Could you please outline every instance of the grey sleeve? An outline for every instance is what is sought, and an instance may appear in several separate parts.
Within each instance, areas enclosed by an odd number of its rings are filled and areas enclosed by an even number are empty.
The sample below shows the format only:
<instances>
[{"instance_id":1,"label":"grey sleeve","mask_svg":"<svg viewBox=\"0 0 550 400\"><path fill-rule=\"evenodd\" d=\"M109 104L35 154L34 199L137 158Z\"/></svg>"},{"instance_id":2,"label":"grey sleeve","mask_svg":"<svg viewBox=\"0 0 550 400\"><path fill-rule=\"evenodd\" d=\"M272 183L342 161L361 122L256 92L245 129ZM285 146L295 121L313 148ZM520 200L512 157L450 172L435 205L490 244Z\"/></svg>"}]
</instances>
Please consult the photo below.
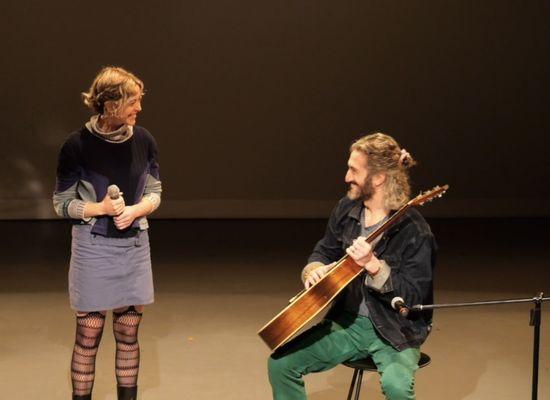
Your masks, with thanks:
<instances>
[{"instance_id":1,"label":"grey sleeve","mask_svg":"<svg viewBox=\"0 0 550 400\"><path fill-rule=\"evenodd\" d=\"M161 201L162 186L161 181L152 176L153 175L148 174L146 180L143 198L147 199L153 206L153 211L157 209L160 205Z\"/></svg>"},{"instance_id":2,"label":"grey sleeve","mask_svg":"<svg viewBox=\"0 0 550 400\"><path fill-rule=\"evenodd\" d=\"M56 183L52 199L54 210L60 217L87 220L84 216L85 201L91 199L96 198L91 196L93 189L92 185L80 184L80 178L79 171L80 167L78 162L79 152L77 143L75 141L76 136L72 135L63 145L59 154L56 175Z\"/></svg>"},{"instance_id":3,"label":"grey sleeve","mask_svg":"<svg viewBox=\"0 0 550 400\"><path fill-rule=\"evenodd\" d=\"M87 221L91 218L84 218L84 211L85 201L81 200L77 198L77 189L78 183L76 183L62 192L54 192L52 199L54 209L57 215L64 218L81 219Z\"/></svg>"},{"instance_id":4,"label":"grey sleeve","mask_svg":"<svg viewBox=\"0 0 550 400\"><path fill-rule=\"evenodd\" d=\"M388 265L384 260L380 260L381 264L380 270L373 276L368 274L365 280L365 284L370 288L380 293L385 293L390 292L393 288L390 275L391 269Z\"/></svg>"}]
</instances>

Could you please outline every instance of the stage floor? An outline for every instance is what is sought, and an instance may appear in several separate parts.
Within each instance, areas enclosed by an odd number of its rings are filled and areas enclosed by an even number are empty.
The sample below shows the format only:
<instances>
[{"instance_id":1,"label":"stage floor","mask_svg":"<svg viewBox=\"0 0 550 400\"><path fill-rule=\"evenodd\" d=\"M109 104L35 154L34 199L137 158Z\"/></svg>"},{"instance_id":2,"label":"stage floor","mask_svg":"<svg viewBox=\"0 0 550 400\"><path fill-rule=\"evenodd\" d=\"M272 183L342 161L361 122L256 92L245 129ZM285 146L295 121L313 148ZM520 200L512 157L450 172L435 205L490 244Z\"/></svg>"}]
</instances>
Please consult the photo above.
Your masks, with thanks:
<instances>
[{"instance_id":1,"label":"stage floor","mask_svg":"<svg viewBox=\"0 0 550 400\"><path fill-rule=\"evenodd\" d=\"M271 399L266 373L266 360L271 352L255 332L286 305L288 299L300 290L299 273L314 243L322 234L325 222L316 220L186 221L152 220L151 232L156 294L156 303L146 309L140 332L142 364L139 381L139 399L221 399L226 400ZM0 274L0 375L1 399L70 399L69 363L74 339L74 317L69 307L66 293L70 228L64 221L2 221L0 225L4 246ZM416 374L417 399L457 399L511 400L530 398L533 342L533 328L529 326L529 304L436 310L434 330L423 348L432 358L432 363ZM550 221L545 219L497 220L483 219L438 219L430 221L440 247L435 283L437 303L532 297L539 291L550 290L550 262L547 251L550 241ZM345 399L353 371L340 365L332 371L306 376L306 387L311 400ZM114 346L109 315L97 361L94 399L115 399ZM540 358L539 399L550 398L550 302L543 305ZM361 398L382 399L377 374L365 374Z\"/></svg>"}]
</instances>

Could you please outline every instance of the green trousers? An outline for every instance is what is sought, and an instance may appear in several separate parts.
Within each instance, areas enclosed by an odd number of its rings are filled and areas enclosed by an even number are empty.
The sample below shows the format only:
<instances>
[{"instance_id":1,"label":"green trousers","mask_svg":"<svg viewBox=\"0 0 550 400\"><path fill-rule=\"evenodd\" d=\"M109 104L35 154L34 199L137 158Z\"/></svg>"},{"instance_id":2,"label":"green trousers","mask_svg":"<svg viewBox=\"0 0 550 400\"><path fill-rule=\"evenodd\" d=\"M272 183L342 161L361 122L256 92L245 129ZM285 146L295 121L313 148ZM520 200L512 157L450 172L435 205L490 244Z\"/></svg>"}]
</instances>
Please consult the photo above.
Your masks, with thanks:
<instances>
[{"instance_id":1,"label":"green trousers","mask_svg":"<svg viewBox=\"0 0 550 400\"><path fill-rule=\"evenodd\" d=\"M414 374L418 367L420 352L419 348L410 348L402 351L398 351L381 339L375 330L369 318L345 313L334 321L326 320L307 331L293 340L271 356L268 361L269 379L272 387L274 400L306 400L306 394L302 377L308 373L324 371L332 368L345 361L358 359L371 356L376 364L381 377L380 380L383 392L388 400L409 400L415 398L414 389Z\"/></svg>"}]
</instances>

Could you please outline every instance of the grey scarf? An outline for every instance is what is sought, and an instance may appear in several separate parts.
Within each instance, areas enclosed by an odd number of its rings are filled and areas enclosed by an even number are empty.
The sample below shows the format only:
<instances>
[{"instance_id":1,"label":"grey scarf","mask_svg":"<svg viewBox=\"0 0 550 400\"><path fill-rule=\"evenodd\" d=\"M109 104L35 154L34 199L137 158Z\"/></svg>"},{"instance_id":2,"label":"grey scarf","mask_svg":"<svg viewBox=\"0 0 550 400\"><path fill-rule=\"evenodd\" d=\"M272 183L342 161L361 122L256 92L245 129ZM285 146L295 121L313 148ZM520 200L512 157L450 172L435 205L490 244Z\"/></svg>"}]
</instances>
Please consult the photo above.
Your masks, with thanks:
<instances>
[{"instance_id":1,"label":"grey scarf","mask_svg":"<svg viewBox=\"0 0 550 400\"><path fill-rule=\"evenodd\" d=\"M85 125L88 130L93 134L109 142L114 143L120 143L125 141L131 138L133 134L133 127L128 125L123 125L118 129L114 131L110 132L104 132L99 128L98 123L100 116L98 115L93 115L90 119Z\"/></svg>"}]
</instances>

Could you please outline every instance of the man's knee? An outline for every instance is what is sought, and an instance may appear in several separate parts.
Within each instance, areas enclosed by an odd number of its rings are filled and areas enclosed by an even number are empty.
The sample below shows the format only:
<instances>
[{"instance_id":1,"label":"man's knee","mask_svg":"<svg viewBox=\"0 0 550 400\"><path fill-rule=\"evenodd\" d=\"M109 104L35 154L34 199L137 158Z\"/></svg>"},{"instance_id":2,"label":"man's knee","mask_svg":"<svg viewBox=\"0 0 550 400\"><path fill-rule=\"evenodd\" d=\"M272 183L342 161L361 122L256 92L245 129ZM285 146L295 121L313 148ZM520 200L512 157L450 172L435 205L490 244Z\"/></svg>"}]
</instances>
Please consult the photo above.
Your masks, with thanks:
<instances>
[{"instance_id":1,"label":"man's knee","mask_svg":"<svg viewBox=\"0 0 550 400\"><path fill-rule=\"evenodd\" d=\"M399 364L390 364L384 371L381 377L381 384L383 392L388 400L405 400L414 399L414 370Z\"/></svg>"},{"instance_id":2,"label":"man's knee","mask_svg":"<svg viewBox=\"0 0 550 400\"><path fill-rule=\"evenodd\" d=\"M287 374L290 369L290 366L287 357L281 357L275 358L277 357L270 356L268 359L268 372L270 377L276 377Z\"/></svg>"},{"instance_id":3,"label":"man's knee","mask_svg":"<svg viewBox=\"0 0 550 400\"><path fill-rule=\"evenodd\" d=\"M302 370L302 366L296 364L295 360L291 356L287 355L287 356L278 357L270 356L268 360L268 369L269 377L271 381L279 379L287 379L289 378L293 380L300 379L303 374Z\"/></svg>"}]
</instances>

